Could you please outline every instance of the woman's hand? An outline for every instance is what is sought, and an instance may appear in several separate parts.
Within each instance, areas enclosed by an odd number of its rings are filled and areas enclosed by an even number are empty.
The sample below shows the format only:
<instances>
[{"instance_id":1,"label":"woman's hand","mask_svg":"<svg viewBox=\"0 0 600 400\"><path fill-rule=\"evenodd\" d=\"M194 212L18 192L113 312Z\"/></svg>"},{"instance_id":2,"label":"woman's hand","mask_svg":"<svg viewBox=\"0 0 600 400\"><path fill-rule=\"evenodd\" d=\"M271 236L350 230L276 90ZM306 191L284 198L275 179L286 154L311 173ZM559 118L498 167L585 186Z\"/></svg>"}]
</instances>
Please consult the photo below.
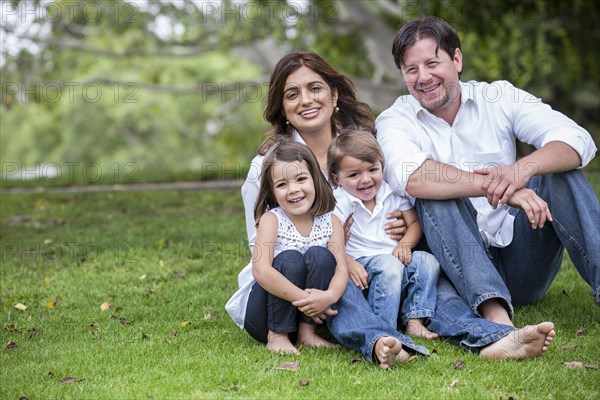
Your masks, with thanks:
<instances>
[{"instance_id":1,"label":"woman's hand","mask_svg":"<svg viewBox=\"0 0 600 400\"><path fill-rule=\"evenodd\" d=\"M394 211L386 216L387 219L391 219L392 221L386 224L384 227L386 233L390 238L400 241L406 232L406 223L404 219L401 211Z\"/></svg>"}]
</instances>

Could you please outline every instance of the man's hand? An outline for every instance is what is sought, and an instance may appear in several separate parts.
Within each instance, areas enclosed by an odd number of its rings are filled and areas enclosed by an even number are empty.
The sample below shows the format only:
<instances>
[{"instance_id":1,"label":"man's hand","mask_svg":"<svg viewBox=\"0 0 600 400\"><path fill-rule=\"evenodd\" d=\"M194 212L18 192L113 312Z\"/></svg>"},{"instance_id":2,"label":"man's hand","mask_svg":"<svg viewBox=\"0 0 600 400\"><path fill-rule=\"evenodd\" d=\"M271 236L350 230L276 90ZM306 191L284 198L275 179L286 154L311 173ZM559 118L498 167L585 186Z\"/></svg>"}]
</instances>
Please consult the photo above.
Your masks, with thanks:
<instances>
[{"instance_id":1,"label":"man's hand","mask_svg":"<svg viewBox=\"0 0 600 400\"><path fill-rule=\"evenodd\" d=\"M533 163L519 162L510 165L498 166L475 170L474 173L486 176L482 185L482 189L486 196L490 205L494 208L506 204L516 191L523 189L530 179L535 174L536 169Z\"/></svg>"},{"instance_id":2,"label":"man's hand","mask_svg":"<svg viewBox=\"0 0 600 400\"><path fill-rule=\"evenodd\" d=\"M385 231L388 236L394 240L401 240L406 232L406 223L404 219L401 211L394 211L386 216L386 218L392 220L384 226Z\"/></svg>"},{"instance_id":3,"label":"man's hand","mask_svg":"<svg viewBox=\"0 0 600 400\"><path fill-rule=\"evenodd\" d=\"M546 221L552 221L552 216L546 202L542 199L531 189L524 188L515 192L513 196L509 199L508 203L510 206L522 209L528 217L533 229L542 228Z\"/></svg>"},{"instance_id":4,"label":"man's hand","mask_svg":"<svg viewBox=\"0 0 600 400\"><path fill-rule=\"evenodd\" d=\"M344 229L344 241L347 243L351 235L351 227L354 221L353 220L353 214L350 214L346 221L345 222L343 227Z\"/></svg>"}]
</instances>

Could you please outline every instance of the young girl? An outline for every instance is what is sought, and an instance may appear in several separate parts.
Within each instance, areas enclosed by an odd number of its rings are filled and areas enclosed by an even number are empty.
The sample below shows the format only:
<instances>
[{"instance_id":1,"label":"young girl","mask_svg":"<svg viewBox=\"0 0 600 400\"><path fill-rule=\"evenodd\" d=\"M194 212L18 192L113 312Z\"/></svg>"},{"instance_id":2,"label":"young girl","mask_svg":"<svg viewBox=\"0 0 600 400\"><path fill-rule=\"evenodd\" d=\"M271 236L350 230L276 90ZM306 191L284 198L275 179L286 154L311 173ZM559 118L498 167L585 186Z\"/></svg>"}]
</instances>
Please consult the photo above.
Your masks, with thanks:
<instances>
[{"instance_id":1,"label":"young girl","mask_svg":"<svg viewBox=\"0 0 600 400\"><path fill-rule=\"evenodd\" d=\"M288 335L296 332L297 344L314 347L332 347L333 344L315 334L316 325L321 323L328 317L338 313L330 308L340 298L346 287L347 277L342 223L331 213L335 206L335 199L314 155L308 147L297 142L285 141L273 146L266 155L263 163L259 193L255 208L255 219L257 223L257 236L253 251L252 272L256 281L249 295L244 328L253 338L266 344L268 350L282 353L299 354Z\"/></svg>"},{"instance_id":2,"label":"young girl","mask_svg":"<svg viewBox=\"0 0 600 400\"><path fill-rule=\"evenodd\" d=\"M399 312L408 334L431 339L438 336L424 327L424 320L435 313L439 264L431 254L419 251L412 254L412 250L422 237L422 231L415 211L409 198L395 194L383 179L383 153L371 131L346 129L332 143L328 152L328 170L331 184L342 187L334 192L337 202L335 214L344 221L351 215L354 221L351 227L351 234L346 244L348 256L348 268L351 280L362 290L368 289L368 301L375 313L388 322L391 326L396 327ZM406 233L399 242L388 237L382 227L387 222L386 215L393 210L401 210L407 226ZM406 293L401 305L401 293Z\"/></svg>"}]
</instances>

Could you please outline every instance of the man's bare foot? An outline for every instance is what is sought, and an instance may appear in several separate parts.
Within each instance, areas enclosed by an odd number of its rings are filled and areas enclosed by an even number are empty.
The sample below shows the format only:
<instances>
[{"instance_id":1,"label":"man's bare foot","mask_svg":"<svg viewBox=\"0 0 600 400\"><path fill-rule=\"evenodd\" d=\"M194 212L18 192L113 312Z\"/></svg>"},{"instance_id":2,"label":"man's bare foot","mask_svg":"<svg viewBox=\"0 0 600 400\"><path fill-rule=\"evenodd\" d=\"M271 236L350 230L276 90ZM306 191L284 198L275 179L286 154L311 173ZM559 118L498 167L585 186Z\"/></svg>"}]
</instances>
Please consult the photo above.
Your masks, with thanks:
<instances>
[{"instance_id":1,"label":"man's bare foot","mask_svg":"<svg viewBox=\"0 0 600 400\"><path fill-rule=\"evenodd\" d=\"M500 302L498 299L490 299L483 302L479 305L478 309L483 318L489 321L510 326L514 326L514 325L506 309Z\"/></svg>"},{"instance_id":2,"label":"man's bare foot","mask_svg":"<svg viewBox=\"0 0 600 400\"><path fill-rule=\"evenodd\" d=\"M294 346L289 339L288 334L275 333L269 330L267 338L267 344L266 346L267 350L284 354L290 354L299 355L299 352Z\"/></svg>"},{"instance_id":3,"label":"man's bare foot","mask_svg":"<svg viewBox=\"0 0 600 400\"><path fill-rule=\"evenodd\" d=\"M554 326L553 322L543 322L539 324L522 328L512 332L498 341L489 345L482 349L481 356L490 359L520 359L537 357L542 355L548 348L553 340L555 335Z\"/></svg>"},{"instance_id":4,"label":"man's bare foot","mask_svg":"<svg viewBox=\"0 0 600 400\"><path fill-rule=\"evenodd\" d=\"M406 327L406 334L413 336L431 340L438 338L438 334L435 333L429 330L425 327L423 321L425 320L422 318L417 318L413 319L408 319Z\"/></svg>"},{"instance_id":5,"label":"man's bare foot","mask_svg":"<svg viewBox=\"0 0 600 400\"><path fill-rule=\"evenodd\" d=\"M316 332L316 327L313 325L305 323L299 323L298 336L297 345L303 345L309 347L338 348L338 346L317 335Z\"/></svg>"},{"instance_id":6,"label":"man's bare foot","mask_svg":"<svg viewBox=\"0 0 600 400\"><path fill-rule=\"evenodd\" d=\"M390 336L381 337L377 342L376 341L374 352L381 368L386 369L391 368L394 363L407 361L411 356L403 349L402 344L398 339Z\"/></svg>"}]
</instances>

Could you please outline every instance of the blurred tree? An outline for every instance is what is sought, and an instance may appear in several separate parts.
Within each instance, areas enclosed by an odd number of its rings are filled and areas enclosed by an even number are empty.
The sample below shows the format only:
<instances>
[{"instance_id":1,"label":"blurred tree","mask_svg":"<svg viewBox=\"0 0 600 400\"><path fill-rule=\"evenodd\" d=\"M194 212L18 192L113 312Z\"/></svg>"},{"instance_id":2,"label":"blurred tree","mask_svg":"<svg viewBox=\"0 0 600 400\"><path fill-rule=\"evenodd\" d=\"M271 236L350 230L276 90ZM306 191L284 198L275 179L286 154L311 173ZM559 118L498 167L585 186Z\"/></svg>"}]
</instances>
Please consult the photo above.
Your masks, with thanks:
<instances>
[{"instance_id":1,"label":"blurred tree","mask_svg":"<svg viewBox=\"0 0 600 400\"><path fill-rule=\"evenodd\" d=\"M406 21L417 16L437 15L449 21L460 32L465 56L465 79L487 80L506 79L543 98L600 137L600 123L597 113L600 103L599 30L594 23L600 18L599 4L585 1L445 0L412 2L388 0L366 1L293 0L221 1L173 0L134 1L116 0L73 1L10 0L1 2L1 56L2 104L0 108L0 156L5 160L30 164L40 162L93 162L103 165L134 163L142 170L203 170L206 165L224 167L247 164L267 126L261 115L266 100L268 76L277 60L288 51L303 49L315 50L339 69L353 76L361 97L379 113L406 90L390 53L394 32Z\"/></svg>"}]
</instances>

